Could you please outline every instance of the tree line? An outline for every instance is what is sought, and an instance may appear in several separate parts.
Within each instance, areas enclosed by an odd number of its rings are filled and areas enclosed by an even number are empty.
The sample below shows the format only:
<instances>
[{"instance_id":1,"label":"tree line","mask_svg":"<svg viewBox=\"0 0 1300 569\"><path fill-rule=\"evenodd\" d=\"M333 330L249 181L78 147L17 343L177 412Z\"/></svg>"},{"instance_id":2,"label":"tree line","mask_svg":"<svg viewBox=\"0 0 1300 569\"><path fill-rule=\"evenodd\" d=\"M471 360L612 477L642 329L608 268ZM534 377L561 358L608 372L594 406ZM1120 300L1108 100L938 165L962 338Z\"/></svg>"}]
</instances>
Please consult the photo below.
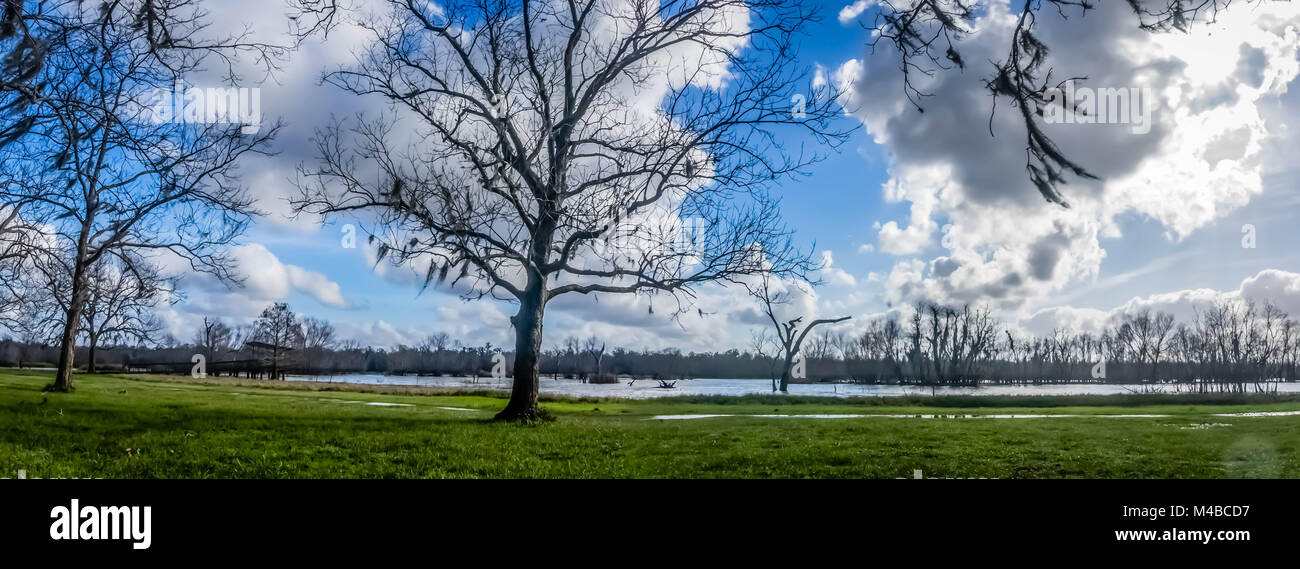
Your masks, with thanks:
<instances>
[{"instance_id":1,"label":"tree line","mask_svg":"<svg viewBox=\"0 0 1300 569\"><path fill-rule=\"evenodd\" d=\"M1057 329L1045 336L1030 336L1000 322L988 308L919 303L904 313L870 319L859 334L827 329L809 335L794 359L801 360L807 373L790 381L848 381L862 383L961 386L1000 384L1104 383L1121 384L1192 384L1208 390L1247 390L1278 381L1296 381L1300 344L1300 323L1274 304L1223 298L1198 311L1188 322L1177 322L1170 313L1145 309L1121 314L1096 333ZM470 345L438 332L413 343L382 349L339 338L333 323L293 312L285 303L274 303L249 325L231 325L218 318L205 318L189 341L145 335L105 336L130 341L105 344L85 343L78 349L89 370L111 371L145 369L154 364L188 364L195 353L205 356L211 374L239 373L230 363L253 363L270 376L359 373L470 376L489 376L495 354L503 354L511 362L515 354L492 344ZM673 380L696 378L777 379L788 373L786 354L758 341L748 348L711 352L684 352L678 349L640 350L609 346L600 338L570 336L539 354L539 371L546 378L609 382L628 377ZM43 342L11 337L0 341L0 364L14 366L48 366L58 354L52 337ZM89 313L113 310L92 304ZM154 322L148 315L137 315L134 321ZM119 295L105 295L103 302L110 303Z\"/></svg>"}]
</instances>

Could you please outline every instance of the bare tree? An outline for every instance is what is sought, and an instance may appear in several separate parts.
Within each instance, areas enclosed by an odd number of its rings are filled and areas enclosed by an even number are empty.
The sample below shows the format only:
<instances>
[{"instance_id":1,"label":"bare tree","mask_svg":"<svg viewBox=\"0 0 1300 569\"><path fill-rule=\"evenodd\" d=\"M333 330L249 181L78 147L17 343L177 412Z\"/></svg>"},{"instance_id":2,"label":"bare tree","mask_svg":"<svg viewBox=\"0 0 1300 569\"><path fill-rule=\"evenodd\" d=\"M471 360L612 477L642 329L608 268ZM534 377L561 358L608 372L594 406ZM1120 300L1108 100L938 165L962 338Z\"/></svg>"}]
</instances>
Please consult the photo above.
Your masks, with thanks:
<instances>
[{"instance_id":1,"label":"bare tree","mask_svg":"<svg viewBox=\"0 0 1300 569\"><path fill-rule=\"evenodd\" d=\"M325 81L349 92L391 100L394 116L331 127L318 135L319 167L304 169L297 209L318 214L366 216L381 259L420 265L428 282L460 284L467 297L493 296L517 303L513 391L498 420L537 420L538 370L545 306L564 294L650 294L670 296L680 314L689 309L697 285L765 271L796 276L813 268L806 252L795 247L766 188L775 179L800 171L820 155L788 150L781 142L795 133L834 145L846 136L828 125L840 114L833 93L808 91L808 70L796 64L792 37L813 15L793 0L660 0L536 2L454 1L434 5L414 0L388 0L389 12L356 22L373 33L374 45L355 65L326 75ZM307 2L315 22L338 15L332 2ZM414 136L397 130L395 124L416 125Z\"/></svg>"},{"instance_id":2,"label":"bare tree","mask_svg":"<svg viewBox=\"0 0 1300 569\"><path fill-rule=\"evenodd\" d=\"M304 337L304 345L308 348L316 348L329 349L334 347L337 343L335 327L329 322L323 319L312 317L307 317L302 320L302 325Z\"/></svg>"},{"instance_id":3,"label":"bare tree","mask_svg":"<svg viewBox=\"0 0 1300 569\"><path fill-rule=\"evenodd\" d=\"M9 260L4 265L7 278L0 279L0 303L5 309L0 315L5 326L27 341L38 341L42 344L56 343L61 331L69 300L70 282L66 269L71 253L56 242L51 242L46 245L25 251L21 256Z\"/></svg>"},{"instance_id":4,"label":"bare tree","mask_svg":"<svg viewBox=\"0 0 1300 569\"><path fill-rule=\"evenodd\" d=\"M587 356L591 358L594 365L592 379L599 380L602 372L601 364L606 352L606 343L593 335L585 341L583 347L583 351Z\"/></svg>"},{"instance_id":5,"label":"bare tree","mask_svg":"<svg viewBox=\"0 0 1300 569\"><path fill-rule=\"evenodd\" d=\"M788 392L788 386L792 377L792 371L798 357L801 357L801 348L808 335L815 327L825 324L833 324L849 320L850 316L827 319L815 319L803 326L804 316L800 315L789 319L778 315L783 306L791 304L792 296L788 290L776 290L772 284L773 275L764 273L755 282L746 284L750 294L760 302L760 309L770 322L776 336L776 344L779 350L778 356L783 364L779 388L780 392ZM789 286L800 286L798 283Z\"/></svg>"},{"instance_id":6,"label":"bare tree","mask_svg":"<svg viewBox=\"0 0 1300 569\"><path fill-rule=\"evenodd\" d=\"M443 332L439 332L428 335L421 345L422 349L433 351L442 351L448 349L451 344L451 339L448 333Z\"/></svg>"},{"instance_id":7,"label":"bare tree","mask_svg":"<svg viewBox=\"0 0 1300 569\"><path fill-rule=\"evenodd\" d=\"M267 62L275 47L245 42L243 34L203 43L208 15L192 0L124 0L103 3L98 10L85 9L80 2L57 2L37 20L27 20L32 33L43 38L43 61L33 82L43 87L35 100L25 103L24 132L4 146L1 158L15 179L4 187L0 201L29 200L24 206L32 219L51 223L56 237L74 252L68 267L71 296L63 319L58 370L51 390L71 391L75 346L88 298L91 268L111 258L130 269L142 254L166 252L189 260L191 267L231 281L236 279L222 251L242 231L255 211L252 199L238 183L237 161L246 154L261 153L280 125L250 135L240 132L241 125L168 122L155 113L160 90L170 90L184 75L202 70L205 58L213 56L233 70L232 56L248 50Z\"/></svg>"},{"instance_id":8,"label":"bare tree","mask_svg":"<svg viewBox=\"0 0 1300 569\"><path fill-rule=\"evenodd\" d=\"M266 308L254 323L248 341L265 344L265 349L270 351L266 359L271 366L270 379L280 379L280 365L289 355L292 350L302 348L305 342L303 328L294 312L284 303L275 303Z\"/></svg>"},{"instance_id":9,"label":"bare tree","mask_svg":"<svg viewBox=\"0 0 1300 569\"><path fill-rule=\"evenodd\" d=\"M96 351L101 347L111 347L131 342L140 345L159 340L162 325L154 313L155 308L171 299L171 288L153 267L143 263L137 263L128 267L102 261L92 268L88 280L88 294L83 314L82 334L87 338L87 373L96 373Z\"/></svg>"},{"instance_id":10,"label":"bare tree","mask_svg":"<svg viewBox=\"0 0 1300 569\"><path fill-rule=\"evenodd\" d=\"M202 326L195 336L194 344L202 350L209 363L215 362L219 352L231 350L235 339L235 331L218 318L204 317Z\"/></svg>"}]
</instances>

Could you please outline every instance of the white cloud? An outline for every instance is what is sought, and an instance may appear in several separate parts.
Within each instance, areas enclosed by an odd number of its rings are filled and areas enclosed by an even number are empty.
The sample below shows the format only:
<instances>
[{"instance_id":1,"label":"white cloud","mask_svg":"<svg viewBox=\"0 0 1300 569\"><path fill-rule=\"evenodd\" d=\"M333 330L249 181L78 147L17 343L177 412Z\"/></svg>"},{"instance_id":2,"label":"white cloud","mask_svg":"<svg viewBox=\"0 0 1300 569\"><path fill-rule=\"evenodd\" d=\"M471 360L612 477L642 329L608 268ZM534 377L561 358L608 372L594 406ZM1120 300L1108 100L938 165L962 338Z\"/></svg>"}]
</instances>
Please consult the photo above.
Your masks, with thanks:
<instances>
[{"instance_id":1,"label":"white cloud","mask_svg":"<svg viewBox=\"0 0 1300 569\"><path fill-rule=\"evenodd\" d=\"M821 276L827 282L834 285L853 287L857 285L855 277L842 269L834 267L833 252L825 249L822 253L822 265Z\"/></svg>"},{"instance_id":2,"label":"white cloud","mask_svg":"<svg viewBox=\"0 0 1300 569\"><path fill-rule=\"evenodd\" d=\"M285 265L290 286L311 296L323 304L337 308L348 308L352 305L343 298L340 286L336 283L329 280L327 276L319 272L309 271L293 265Z\"/></svg>"},{"instance_id":3,"label":"white cloud","mask_svg":"<svg viewBox=\"0 0 1300 569\"><path fill-rule=\"evenodd\" d=\"M1165 312L1172 314L1176 322L1190 324L1198 315L1216 302L1249 301L1261 306L1269 302L1294 317L1300 317L1300 274L1276 269L1266 269L1243 280L1237 289L1222 291L1206 288L1186 289L1136 297L1108 311L1061 306L1042 309L1020 319L1019 324L1027 331L1037 334L1050 334L1053 329L1095 333L1127 314L1134 314L1140 311Z\"/></svg>"},{"instance_id":4,"label":"white cloud","mask_svg":"<svg viewBox=\"0 0 1300 569\"><path fill-rule=\"evenodd\" d=\"M184 302L162 308L158 311L168 326L168 332L182 340L190 338L204 316L223 318L237 324L251 322L268 304L288 301L292 292L300 292L327 306L337 308L357 308L357 304L346 299L339 285L324 274L281 262L277 256L261 244L254 243L231 248L230 256L234 264L233 270L242 278L237 285L230 286L207 274L194 272L186 261L175 256L159 257L157 261L165 273L179 278L178 287L185 295Z\"/></svg>"},{"instance_id":5,"label":"white cloud","mask_svg":"<svg viewBox=\"0 0 1300 569\"><path fill-rule=\"evenodd\" d=\"M842 8L838 14L838 20L842 25L847 25L856 21L858 17L868 9L876 4L876 0L858 0L853 3Z\"/></svg>"},{"instance_id":6,"label":"white cloud","mask_svg":"<svg viewBox=\"0 0 1300 569\"><path fill-rule=\"evenodd\" d=\"M930 78L913 75L925 96L921 114L905 98L895 53L884 47L841 65L832 77L848 89L842 102L890 156L890 179L882 186L886 201L910 203L908 219L881 222L877 242L880 252L918 259L899 259L884 283L891 303L923 298L948 302L990 302L1011 309L1098 274L1106 252L1101 239L1124 239L1116 218L1136 215L1159 222L1169 239L1182 239L1250 201L1263 191L1264 150L1283 130L1269 127L1260 109L1281 97L1300 69L1297 61L1299 12L1292 3L1272 2L1221 13L1216 24L1198 23L1189 33L1152 34L1139 30L1130 9L1121 4L1101 3L1084 18L1063 19L1050 9L1041 11L1034 32L1055 50L1044 68L1089 78L1083 85L1095 87L1145 87L1155 94L1153 129L1147 134L1135 134L1125 125L1050 124L1045 128L1067 155L1103 178L1101 182L1073 180L1063 188L1074 207L1066 211L1046 204L1025 176L1024 125L1003 99L996 114L983 82L988 61L1002 60L1016 19L1005 1L996 1L976 20L971 36L957 46L973 69L941 72ZM947 241L935 250L937 237ZM940 224L953 226L941 234Z\"/></svg>"}]
</instances>

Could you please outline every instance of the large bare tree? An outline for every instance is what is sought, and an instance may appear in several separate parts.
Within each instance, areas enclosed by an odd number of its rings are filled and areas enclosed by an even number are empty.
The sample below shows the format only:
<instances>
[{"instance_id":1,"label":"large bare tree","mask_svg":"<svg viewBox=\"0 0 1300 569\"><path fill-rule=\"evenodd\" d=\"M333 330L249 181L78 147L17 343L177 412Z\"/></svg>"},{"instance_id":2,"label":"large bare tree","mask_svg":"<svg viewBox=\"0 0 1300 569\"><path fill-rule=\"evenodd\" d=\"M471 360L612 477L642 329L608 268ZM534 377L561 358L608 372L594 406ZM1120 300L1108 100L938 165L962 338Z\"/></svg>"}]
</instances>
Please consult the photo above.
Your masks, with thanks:
<instances>
[{"instance_id":1,"label":"large bare tree","mask_svg":"<svg viewBox=\"0 0 1300 569\"><path fill-rule=\"evenodd\" d=\"M256 212L253 198L240 186L236 164L246 154L262 152L280 125L271 125L256 134L243 133L239 124L183 124L158 115L160 96L188 75L202 72L205 60L212 56L233 81L234 60L243 53L268 62L279 48L247 42L241 34L211 40L206 12L193 0L119 0L88 5L74 1L43 3L38 18L26 20L27 33L41 39L43 58L32 82L41 88L34 98L23 100L22 135L5 142L0 160L13 177L3 186L0 201L21 203L27 219L45 222L53 228L54 238L73 250L68 273L71 296L62 324L58 370L51 390L71 392L75 347L88 297L91 268L112 259L130 271L140 256L165 251L188 260L193 269L231 280L237 278L223 252ZM29 96L23 90L9 98Z\"/></svg>"},{"instance_id":2,"label":"large bare tree","mask_svg":"<svg viewBox=\"0 0 1300 569\"><path fill-rule=\"evenodd\" d=\"M677 316L689 309L697 286L750 273L802 274L814 266L794 243L766 186L819 158L802 145L836 145L846 134L832 123L841 113L824 84L818 93L796 61L793 37L814 15L793 0L645 0L457 1L435 4L414 0L388 0L387 11L354 21L373 35L374 45L355 65L327 74L324 80L351 93L389 100L392 114L329 127L318 136L320 165L304 169L297 209L317 214L353 216L367 223L381 259L420 266L429 282L448 282L472 299L489 296L517 303L513 392L498 420L538 420L538 364L546 303L562 295L639 294L670 296ZM312 21L337 22L333 2L301 2Z\"/></svg>"}]
</instances>

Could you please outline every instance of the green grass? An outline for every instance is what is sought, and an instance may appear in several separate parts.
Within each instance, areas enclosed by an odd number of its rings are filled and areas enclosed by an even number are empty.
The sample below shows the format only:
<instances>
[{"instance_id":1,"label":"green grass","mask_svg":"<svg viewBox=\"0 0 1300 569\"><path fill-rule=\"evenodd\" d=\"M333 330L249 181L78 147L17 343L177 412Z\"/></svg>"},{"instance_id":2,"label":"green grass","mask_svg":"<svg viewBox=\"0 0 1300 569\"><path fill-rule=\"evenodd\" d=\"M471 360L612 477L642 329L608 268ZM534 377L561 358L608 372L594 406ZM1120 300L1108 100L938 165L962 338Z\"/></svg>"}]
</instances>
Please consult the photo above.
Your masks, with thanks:
<instances>
[{"instance_id":1,"label":"green grass","mask_svg":"<svg viewBox=\"0 0 1300 569\"><path fill-rule=\"evenodd\" d=\"M350 386L102 375L77 377L75 394L45 394L39 389L50 381L50 372L0 371L0 478L26 470L29 477L181 478L452 477L910 477L918 468L928 477L1300 477L1300 416L1215 418L1214 413L1300 410L1295 398L1130 396L1061 398L867 398L843 400L802 397L689 397L647 401L548 399L543 404L558 420L535 426L496 424L489 420L505 403L500 394ZM909 418L793 419L734 417L680 421L650 420L655 414L787 414L1169 414L1167 418L933 419ZM411 406L368 406L352 401L399 403Z\"/></svg>"}]
</instances>

